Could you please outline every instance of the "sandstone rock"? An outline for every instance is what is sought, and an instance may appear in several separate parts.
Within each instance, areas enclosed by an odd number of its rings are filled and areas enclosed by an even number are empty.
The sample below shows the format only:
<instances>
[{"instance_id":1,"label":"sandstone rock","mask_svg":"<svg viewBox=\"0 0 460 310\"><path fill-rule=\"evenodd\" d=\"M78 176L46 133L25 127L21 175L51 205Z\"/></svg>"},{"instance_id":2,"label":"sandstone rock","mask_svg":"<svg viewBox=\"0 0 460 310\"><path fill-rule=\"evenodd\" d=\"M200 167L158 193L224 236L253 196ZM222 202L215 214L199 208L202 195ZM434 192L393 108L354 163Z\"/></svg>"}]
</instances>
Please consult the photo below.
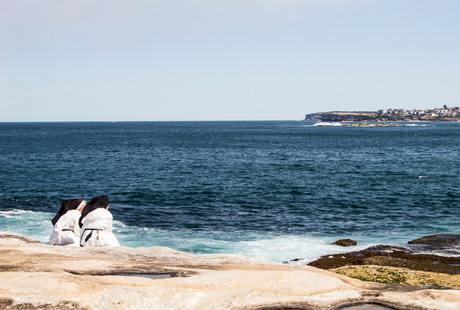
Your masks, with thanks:
<instances>
[{"instance_id":1,"label":"sandstone rock","mask_svg":"<svg viewBox=\"0 0 460 310\"><path fill-rule=\"evenodd\" d=\"M157 309L284 309L338 309L348 305L367 303L393 307L397 309L460 309L460 291L444 291L422 290L418 288L364 282L312 267L287 265L234 255L194 255L162 247L134 248L119 247L113 248L81 248L52 246L33 242L21 236L8 236L0 234L0 309Z\"/></svg>"}]
</instances>

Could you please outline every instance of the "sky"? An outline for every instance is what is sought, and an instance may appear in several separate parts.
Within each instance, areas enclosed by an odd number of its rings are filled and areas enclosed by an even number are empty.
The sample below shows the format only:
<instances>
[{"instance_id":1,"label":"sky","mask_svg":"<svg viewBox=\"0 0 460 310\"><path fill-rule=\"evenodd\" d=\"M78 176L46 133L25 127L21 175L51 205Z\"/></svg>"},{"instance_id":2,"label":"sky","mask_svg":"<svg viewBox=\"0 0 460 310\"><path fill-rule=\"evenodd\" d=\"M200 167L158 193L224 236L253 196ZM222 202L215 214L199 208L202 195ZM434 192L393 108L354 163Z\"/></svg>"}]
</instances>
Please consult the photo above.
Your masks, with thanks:
<instances>
[{"instance_id":1,"label":"sky","mask_svg":"<svg viewBox=\"0 0 460 310\"><path fill-rule=\"evenodd\" d=\"M77 0L0 0L0 122L83 121L188 121L211 120L301 120L309 113L329 111L373 111L390 108L421 109L460 105L460 0L255 0Z\"/></svg>"}]
</instances>

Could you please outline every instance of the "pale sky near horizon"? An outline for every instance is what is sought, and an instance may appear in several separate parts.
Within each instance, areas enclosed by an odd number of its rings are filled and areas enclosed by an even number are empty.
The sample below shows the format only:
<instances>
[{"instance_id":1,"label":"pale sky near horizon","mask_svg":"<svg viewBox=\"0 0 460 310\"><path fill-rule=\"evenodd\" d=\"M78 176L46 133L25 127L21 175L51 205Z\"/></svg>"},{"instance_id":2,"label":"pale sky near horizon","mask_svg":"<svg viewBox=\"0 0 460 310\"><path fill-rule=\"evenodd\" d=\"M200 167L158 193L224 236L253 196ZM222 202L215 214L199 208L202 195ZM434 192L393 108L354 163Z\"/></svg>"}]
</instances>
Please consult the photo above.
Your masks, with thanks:
<instances>
[{"instance_id":1,"label":"pale sky near horizon","mask_svg":"<svg viewBox=\"0 0 460 310\"><path fill-rule=\"evenodd\" d=\"M300 120L308 113L334 110L365 111L391 108L424 109L446 106L460 106L460 0L227 0L135 0L131 1L109 0L0 0L0 122L33 121L157 121L210 120Z\"/></svg>"}]
</instances>

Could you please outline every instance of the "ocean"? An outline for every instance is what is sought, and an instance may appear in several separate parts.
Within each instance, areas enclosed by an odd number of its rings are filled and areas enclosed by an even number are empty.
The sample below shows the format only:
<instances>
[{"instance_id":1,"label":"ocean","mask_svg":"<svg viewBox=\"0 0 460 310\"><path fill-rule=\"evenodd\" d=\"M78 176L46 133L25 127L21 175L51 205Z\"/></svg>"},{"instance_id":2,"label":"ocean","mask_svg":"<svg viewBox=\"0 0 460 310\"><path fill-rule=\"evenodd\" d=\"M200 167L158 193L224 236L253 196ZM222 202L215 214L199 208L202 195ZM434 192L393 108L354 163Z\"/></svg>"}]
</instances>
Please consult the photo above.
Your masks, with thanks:
<instances>
[{"instance_id":1,"label":"ocean","mask_svg":"<svg viewBox=\"0 0 460 310\"><path fill-rule=\"evenodd\" d=\"M0 123L0 230L29 235L45 243L52 231L51 219L64 199L81 198L89 201L93 196L108 195L114 220L114 232L122 246L135 247L164 246L195 254L237 254L280 262L301 258L306 262L328 254L357 250L378 244L402 245L415 238L437 233L459 233L460 229L460 122L421 122L392 127L358 127L316 126L315 122L295 121L260 121L216 122L100 122ZM350 238L358 241L358 247L344 248L330 244L340 238Z\"/></svg>"}]
</instances>

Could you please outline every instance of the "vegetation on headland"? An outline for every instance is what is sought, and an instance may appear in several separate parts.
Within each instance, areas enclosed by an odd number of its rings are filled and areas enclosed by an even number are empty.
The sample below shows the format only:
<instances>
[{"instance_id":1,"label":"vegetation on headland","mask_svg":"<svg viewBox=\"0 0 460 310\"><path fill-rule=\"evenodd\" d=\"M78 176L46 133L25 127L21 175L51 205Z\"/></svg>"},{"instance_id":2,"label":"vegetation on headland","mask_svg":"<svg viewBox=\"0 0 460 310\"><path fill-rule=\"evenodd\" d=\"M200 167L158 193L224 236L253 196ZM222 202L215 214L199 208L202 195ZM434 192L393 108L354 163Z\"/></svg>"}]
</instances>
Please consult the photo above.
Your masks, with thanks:
<instances>
[{"instance_id":1,"label":"vegetation on headland","mask_svg":"<svg viewBox=\"0 0 460 310\"><path fill-rule=\"evenodd\" d=\"M307 114L304 120L309 121L338 122L346 121L357 122L375 122L398 121L460 121L460 107L451 107L443 106L445 107L424 110L416 109L412 110L400 109L391 109L375 111L346 111L320 112L311 114Z\"/></svg>"}]
</instances>

